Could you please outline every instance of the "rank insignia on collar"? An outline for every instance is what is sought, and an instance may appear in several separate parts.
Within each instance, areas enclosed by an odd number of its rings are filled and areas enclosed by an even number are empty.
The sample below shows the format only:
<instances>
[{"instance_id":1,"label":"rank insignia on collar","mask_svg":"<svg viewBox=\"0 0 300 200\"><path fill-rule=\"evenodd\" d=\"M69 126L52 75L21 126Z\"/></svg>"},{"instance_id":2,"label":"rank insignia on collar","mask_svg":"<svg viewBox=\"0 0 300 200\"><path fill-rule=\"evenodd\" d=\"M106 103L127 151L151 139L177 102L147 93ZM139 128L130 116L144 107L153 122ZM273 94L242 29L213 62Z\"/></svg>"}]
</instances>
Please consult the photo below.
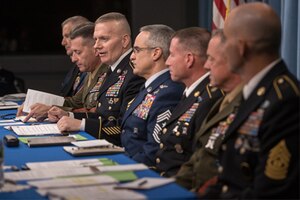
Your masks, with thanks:
<instances>
[{"instance_id":1,"label":"rank insignia on collar","mask_svg":"<svg viewBox=\"0 0 300 200\"><path fill-rule=\"evenodd\" d=\"M199 90L198 92L197 90L194 94L194 97L198 97L200 94Z\"/></svg>"},{"instance_id":2,"label":"rank insignia on collar","mask_svg":"<svg viewBox=\"0 0 300 200\"><path fill-rule=\"evenodd\" d=\"M257 91L257 95L260 96L264 95L265 93L265 89L266 91L265 87L260 87Z\"/></svg>"}]
</instances>

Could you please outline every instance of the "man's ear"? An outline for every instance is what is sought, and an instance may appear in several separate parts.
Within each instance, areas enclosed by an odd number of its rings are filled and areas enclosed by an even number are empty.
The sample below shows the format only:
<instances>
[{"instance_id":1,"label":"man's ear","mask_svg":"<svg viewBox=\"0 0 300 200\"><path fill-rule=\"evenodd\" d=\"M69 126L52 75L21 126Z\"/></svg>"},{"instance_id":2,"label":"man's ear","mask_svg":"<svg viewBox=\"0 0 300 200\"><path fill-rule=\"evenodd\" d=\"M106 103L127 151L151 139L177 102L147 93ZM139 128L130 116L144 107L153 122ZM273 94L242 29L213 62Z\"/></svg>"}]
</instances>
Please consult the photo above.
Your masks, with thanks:
<instances>
[{"instance_id":1,"label":"man's ear","mask_svg":"<svg viewBox=\"0 0 300 200\"><path fill-rule=\"evenodd\" d=\"M191 65L192 66L194 62L195 59L193 54L189 52L189 54L188 52L185 56L185 61L187 64L187 65L189 69Z\"/></svg>"},{"instance_id":2,"label":"man's ear","mask_svg":"<svg viewBox=\"0 0 300 200\"><path fill-rule=\"evenodd\" d=\"M248 47L246 42L243 40L238 40L238 52L240 56L241 57L245 58L246 56Z\"/></svg>"},{"instance_id":3,"label":"man's ear","mask_svg":"<svg viewBox=\"0 0 300 200\"><path fill-rule=\"evenodd\" d=\"M130 43L130 36L128 34L124 34L126 35L123 35L122 40L122 46L123 48L127 48Z\"/></svg>"},{"instance_id":4,"label":"man's ear","mask_svg":"<svg viewBox=\"0 0 300 200\"><path fill-rule=\"evenodd\" d=\"M162 49L157 47L157 48L154 49L152 54L154 62L155 61L157 61L162 55L163 54Z\"/></svg>"}]
</instances>

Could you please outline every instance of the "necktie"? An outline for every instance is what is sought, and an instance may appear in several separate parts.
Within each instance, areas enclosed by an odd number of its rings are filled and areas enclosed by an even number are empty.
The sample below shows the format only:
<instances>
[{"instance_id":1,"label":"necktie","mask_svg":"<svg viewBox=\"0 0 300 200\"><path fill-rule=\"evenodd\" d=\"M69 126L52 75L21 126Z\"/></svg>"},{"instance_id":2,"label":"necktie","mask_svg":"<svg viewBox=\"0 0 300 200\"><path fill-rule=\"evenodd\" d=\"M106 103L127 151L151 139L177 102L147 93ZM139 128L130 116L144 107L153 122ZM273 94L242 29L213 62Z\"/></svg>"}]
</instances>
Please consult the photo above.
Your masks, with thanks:
<instances>
[{"instance_id":1,"label":"necktie","mask_svg":"<svg viewBox=\"0 0 300 200\"><path fill-rule=\"evenodd\" d=\"M140 92L144 90L145 89L145 85L143 84L140 88L139 92L140 90Z\"/></svg>"}]
</instances>

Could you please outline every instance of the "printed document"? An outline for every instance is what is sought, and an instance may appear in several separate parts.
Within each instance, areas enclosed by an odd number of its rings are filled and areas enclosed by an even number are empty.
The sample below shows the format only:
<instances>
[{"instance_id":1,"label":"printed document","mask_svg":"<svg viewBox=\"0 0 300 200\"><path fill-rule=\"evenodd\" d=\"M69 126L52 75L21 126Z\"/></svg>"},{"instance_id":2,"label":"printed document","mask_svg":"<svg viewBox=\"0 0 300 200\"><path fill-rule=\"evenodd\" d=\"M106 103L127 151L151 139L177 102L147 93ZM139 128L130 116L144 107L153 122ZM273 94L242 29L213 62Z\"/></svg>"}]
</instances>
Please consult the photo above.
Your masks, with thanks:
<instances>
[{"instance_id":1,"label":"printed document","mask_svg":"<svg viewBox=\"0 0 300 200\"><path fill-rule=\"evenodd\" d=\"M45 193L49 195L51 200L51 196L60 199L67 199L65 200L74 199L81 200L88 199L92 199L115 200L127 200L129 199L134 200L138 199L139 200L146 199L146 197L142 194L138 193L134 191L126 190L115 190L112 185L103 185L99 186L93 186L77 187L65 188L55 189L51 189L41 192L41 193ZM40 189L39 192L40 193Z\"/></svg>"},{"instance_id":2,"label":"printed document","mask_svg":"<svg viewBox=\"0 0 300 200\"><path fill-rule=\"evenodd\" d=\"M59 106L63 106L64 101L64 97L48 93L30 89L28 89L24 104L23 111L28 113L30 112L30 108L33 104L37 103L41 103L50 106L55 105Z\"/></svg>"},{"instance_id":3,"label":"printed document","mask_svg":"<svg viewBox=\"0 0 300 200\"><path fill-rule=\"evenodd\" d=\"M29 181L28 184L32 186L36 187L40 189L52 188L56 188L71 187L80 186L99 185L109 184L118 183L118 181L112 177L107 175L95 175L93 176L71 177L61 178L46 180Z\"/></svg>"},{"instance_id":4,"label":"printed document","mask_svg":"<svg viewBox=\"0 0 300 200\"><path fill-rule=\"evenodd\" d=\"M12 126L11 128L17 135L22 136L27 136L42 135L57 134L61 135L63 133L58 129L57 124L42 124L40 125L36 125L18 126Z\"/></svg>"}]
</instances>

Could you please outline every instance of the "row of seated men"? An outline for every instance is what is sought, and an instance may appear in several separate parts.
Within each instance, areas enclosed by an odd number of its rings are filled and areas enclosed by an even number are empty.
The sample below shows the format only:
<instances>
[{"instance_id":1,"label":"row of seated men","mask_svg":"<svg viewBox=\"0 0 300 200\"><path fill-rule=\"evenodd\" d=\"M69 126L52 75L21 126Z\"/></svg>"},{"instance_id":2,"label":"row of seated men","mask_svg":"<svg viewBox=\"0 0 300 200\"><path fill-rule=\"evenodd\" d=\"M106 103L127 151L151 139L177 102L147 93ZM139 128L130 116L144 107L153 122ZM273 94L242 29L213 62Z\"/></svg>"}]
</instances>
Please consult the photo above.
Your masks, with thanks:
<instances>
[{"instance_id":1,"label":"row of seated men","mask_svg":"<svg viewBox=\"0 0 300 200\"><path fill-rule=\"evenodd\" d=\"M33 105L27 118L32 117L42 120L48 117L50 121L55 122L61 131L85 131L97 138L102 138L125 148L126 155L138 162L144 163L166 177L175 177L177 183L199 194L199 198L285 198L299 198L299 88L299 82L288 70L279 53L281 34L280 20L272 8L263 3L248 3L233 9L225 22L224 30L218 30L212 33L200 27L190 27L175 31L168 26L160 24L142 26L132 45L130 27L124 15L113 12L102 15L94 23L86 21L75 23L82 17L74 17L65 21L62 26L64 39L62 43L80 72L75 72L74 83L67 81L75 90L80 84L80 73L84 72L87 74L80 89L65 99L64 107L50 106L39 104ZM23 114L21 108L17 114Z\"/></svg>"}]
</instances>

